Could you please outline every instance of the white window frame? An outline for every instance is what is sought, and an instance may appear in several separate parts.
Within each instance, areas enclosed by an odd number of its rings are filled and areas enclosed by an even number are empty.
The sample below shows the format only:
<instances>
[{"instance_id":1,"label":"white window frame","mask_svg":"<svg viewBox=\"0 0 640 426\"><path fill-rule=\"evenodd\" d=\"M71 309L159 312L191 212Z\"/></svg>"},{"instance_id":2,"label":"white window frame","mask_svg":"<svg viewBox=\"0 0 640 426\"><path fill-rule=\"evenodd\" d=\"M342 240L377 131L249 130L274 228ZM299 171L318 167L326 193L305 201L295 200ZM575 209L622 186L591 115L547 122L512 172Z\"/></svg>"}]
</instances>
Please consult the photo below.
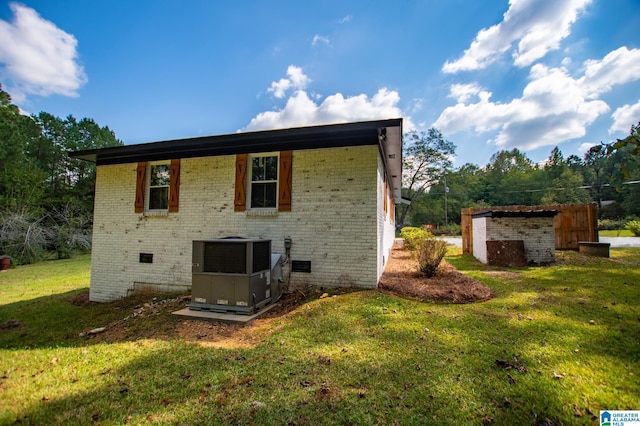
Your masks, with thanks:
<instances>
[{"instance_id":1,"label":"white window frame","mask_svg":"<svg viewBox=\"0 0 640 426\"><path fill-rule=\"evenodd\" d=\"M270 152L266 153L252 154L248 155L247 174L247 202L248 210L269 211L277 211L278 207L279 189L280 159L280 152ZM275 183L275 202L274 206L266 207L255 207L252 203L252 193L253 183ZM276 167L277 171L275 179L257 181L253 181L253 159L262 157L276 157Z\"/></svg>"},{"instance_id":2,"label":"white window frame","mask_svg":"<svg viewBox=\"0 0 640 426\"><path fill-rule=\"evenodd\" d=\"M170 161L154 161L147 164L146 176L145 191L145 211L152 213L168 213L168 204L170 188L171 176ZM166 208L156 209L151 209L151 192L152 188L151 184L151 173L154 166L166 165L169 173L168 181L166 185L157 185L152 187L155 188L167 188L167 195Z\"/></svg>"}]
</instances>

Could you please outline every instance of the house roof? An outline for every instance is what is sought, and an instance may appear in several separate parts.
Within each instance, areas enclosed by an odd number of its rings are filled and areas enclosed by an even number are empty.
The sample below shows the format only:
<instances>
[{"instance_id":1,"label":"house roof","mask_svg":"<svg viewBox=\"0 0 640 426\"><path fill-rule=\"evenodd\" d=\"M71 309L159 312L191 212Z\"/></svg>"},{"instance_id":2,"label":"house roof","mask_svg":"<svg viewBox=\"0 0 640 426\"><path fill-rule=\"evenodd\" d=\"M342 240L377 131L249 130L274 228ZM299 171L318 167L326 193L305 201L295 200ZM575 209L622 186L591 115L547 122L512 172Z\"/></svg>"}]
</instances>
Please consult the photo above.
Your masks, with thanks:
<instances>
[{"instance_id":1,"label":"house roof","mask_svg":"<svg viewBox=\"0 0 640 426\"><path fill-rule=\"evenodd\" d=\"M189 138L70 152L70 157L94 162L98 165L119 164L137 162L238 154L304 149L330 148L352 146L378 145L390 180L395 202L401 201L402 166L402 118L392 119L283 129Z\"/></svg>"},{"instance_id":2,"label":"house roof","mask_svg":"<svg viewBox=\"0 0 640 426\"><path fill-rule=\"evenodd\" d=\"M538 210L492 210L484 211L472 214L472 218L487 217L497 218L512 217L522 217L526 218L539 217L553 217L560 212L557 210L548 210L540 209Z\"/></svg>"}]
</instances>

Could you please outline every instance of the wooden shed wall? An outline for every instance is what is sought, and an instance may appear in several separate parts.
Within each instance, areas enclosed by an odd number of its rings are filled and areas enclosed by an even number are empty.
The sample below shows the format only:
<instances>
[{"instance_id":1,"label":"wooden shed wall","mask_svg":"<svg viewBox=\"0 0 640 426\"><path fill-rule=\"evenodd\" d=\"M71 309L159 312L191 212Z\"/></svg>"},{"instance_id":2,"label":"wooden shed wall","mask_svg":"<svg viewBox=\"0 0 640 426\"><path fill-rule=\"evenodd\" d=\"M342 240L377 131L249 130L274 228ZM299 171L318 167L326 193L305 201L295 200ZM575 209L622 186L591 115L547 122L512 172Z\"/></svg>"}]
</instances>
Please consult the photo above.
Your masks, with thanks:
<instances>
[{"instance_id":1,"label":"wooden shed wall","mask_svg":"<svg viewBox=\"0 0 640 426\"><path fill-rule=\"evenodd\" d=\"M578 241L598 242L597 222L598 214L597 204L592 203L588 204L557 205L535 206L508 206L473 208L462 209L461 214L462 244L464 253L472 253L473 243L472 215L483 211L496 210L501 211L505 210L512 211L543 210L557 210L560 212L554 217L555 240L555 248L558 250L578 250Z\"/></svg>"}]
</instances>

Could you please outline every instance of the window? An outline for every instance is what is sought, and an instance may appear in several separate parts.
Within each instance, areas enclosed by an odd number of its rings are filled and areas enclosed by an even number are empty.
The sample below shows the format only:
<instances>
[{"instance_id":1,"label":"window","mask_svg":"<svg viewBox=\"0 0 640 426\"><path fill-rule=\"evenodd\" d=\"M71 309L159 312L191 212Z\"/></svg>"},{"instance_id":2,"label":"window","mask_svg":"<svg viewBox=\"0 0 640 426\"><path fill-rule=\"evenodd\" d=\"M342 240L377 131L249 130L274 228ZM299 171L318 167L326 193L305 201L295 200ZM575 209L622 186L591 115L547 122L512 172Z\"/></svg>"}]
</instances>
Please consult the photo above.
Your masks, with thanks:
<instances>
[{"instance_id":1,"label":"window","mask_svg":"<svg viewBox=\"0 0 640 426\"><path fill-rule=\"evenodd\" d=\"M276 207L279 212L291 212L292 200L292 171L293 151L280 151L279 153L256 155L236 154L236 166L234 197L234 212L245 212L248 208L258 212L262 209L271 209L275 211ZM262 212L271 212L271 210L262 210Z\"/></svg>"},{"instance_id":2,"label":"window","mask_svg":"<svg viewBox=\"0 0 640 426\"><path fill-rule=\"evenodd\" d=\"M149 167L148 203L148 210L168 210L170 178L170 167L169 163L164 163L162 164L150 164Z\"/></svg>"},{"instance_id":3,"label":"window","mask_svg":"<svg viewBox=\"0 0 640 426\"><path fill-rule=\"evenodd\" d=\"M179 206L180 166L180 159L173 159L169 162L138 162L136 172L136 193L134 205L135 213L154 212L178 212Z\"/></svg>"},{"instance_id":4,"label":"window","mask_svg":"<svg viewBox=\"0 0 640 426\"><path fill-rule=\"evenodd\" d=\"M267 156L251 157L250 168L251 179L250 180L250 192L251 208L277 208L278 190L278 155Z\"/></svg>"}]
</instances>

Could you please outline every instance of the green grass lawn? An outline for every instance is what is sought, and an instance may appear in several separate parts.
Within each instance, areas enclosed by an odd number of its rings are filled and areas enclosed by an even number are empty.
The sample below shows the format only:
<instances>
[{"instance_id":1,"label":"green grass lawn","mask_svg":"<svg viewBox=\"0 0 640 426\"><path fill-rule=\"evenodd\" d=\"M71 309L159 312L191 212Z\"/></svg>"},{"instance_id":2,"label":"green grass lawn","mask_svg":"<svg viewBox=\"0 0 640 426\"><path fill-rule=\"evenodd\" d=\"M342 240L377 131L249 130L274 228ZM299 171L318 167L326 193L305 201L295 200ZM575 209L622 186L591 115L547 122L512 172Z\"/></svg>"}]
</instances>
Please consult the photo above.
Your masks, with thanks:
<instances>
[{"instance_id":1,"label":"green grass lawn","mask_svg":"<svg viewBox=\"0 0 640 426\"><path fill-rule=\"evenodd\" d=\"M137 301L75 306L68 301L89 286L89 257L19 267L0 274L0 347L0 424L125 424L415 424L486 424L509 425L534 424L596 424L599 409L640 409L640 249L611 249L611 259L589 257L573 252L557 252L558 261L553 266L517 269L491 268L455 251L447 259L461 271L490 285L497 297L487 302L464 305L426 304L394 297L375 291L359 291L308 301L291 314L254 327L260 338L245 347L220 348L189 343L177 338L131 338L115 343L103 343L79 334L130 315ZM166 316L149 321L146 327L169 327L181 320ZM20 321L21 327L6 329L9 320Z\"/></svg>"},{"instance_id":2,"label":"green grass lawn","mask_svg":"<svg viewBox=\"0 0 640 426\"><path fill-rule=\"evenodd\" d=\"M600 237L632 237L635 235L629 230L623 229L625 230L602 230L598 231Z\"/></svg>"}]
</instances>

